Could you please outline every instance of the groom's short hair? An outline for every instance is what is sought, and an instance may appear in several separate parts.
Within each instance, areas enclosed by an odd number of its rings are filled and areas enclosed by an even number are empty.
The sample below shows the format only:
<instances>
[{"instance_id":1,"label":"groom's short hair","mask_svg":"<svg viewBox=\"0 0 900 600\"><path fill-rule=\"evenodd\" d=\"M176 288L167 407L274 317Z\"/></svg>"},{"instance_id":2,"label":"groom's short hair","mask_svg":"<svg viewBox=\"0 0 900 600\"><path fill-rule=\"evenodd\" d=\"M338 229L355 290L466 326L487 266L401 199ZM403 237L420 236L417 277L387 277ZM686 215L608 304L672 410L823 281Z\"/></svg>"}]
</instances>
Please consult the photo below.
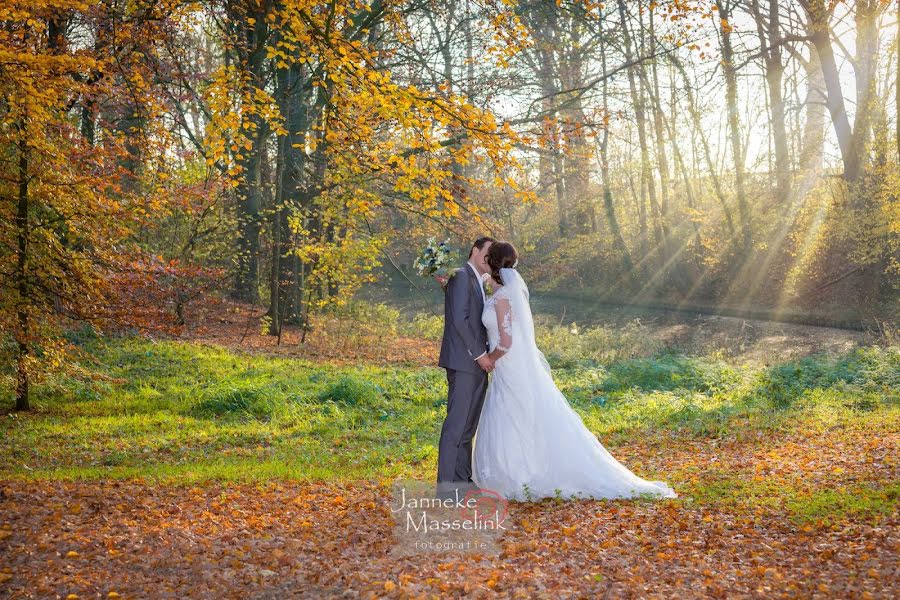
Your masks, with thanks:
<instances>
[{"instance_id":1,"label":"groom's short hair","mask_svg":"<svg viewBox=\"0 0 900 600\"><path fill-rule=\"evenodd\" d=\"M476 248L480 250L489 242L495 242L496 240L489 236L484 236L476 239L473 244L472 248L470 249L469 258L471 258L472 254Z\"/></svg>"}]
</instances>

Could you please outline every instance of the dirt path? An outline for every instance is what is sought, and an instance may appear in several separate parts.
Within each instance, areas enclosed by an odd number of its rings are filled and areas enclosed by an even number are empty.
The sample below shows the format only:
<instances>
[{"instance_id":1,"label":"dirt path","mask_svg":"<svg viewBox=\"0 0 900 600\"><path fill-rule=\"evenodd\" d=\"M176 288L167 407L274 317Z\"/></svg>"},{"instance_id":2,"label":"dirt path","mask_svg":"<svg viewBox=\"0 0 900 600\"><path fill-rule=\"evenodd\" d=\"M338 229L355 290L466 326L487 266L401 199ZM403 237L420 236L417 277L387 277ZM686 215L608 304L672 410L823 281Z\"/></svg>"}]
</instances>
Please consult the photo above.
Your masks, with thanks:
<instances>
[{"instance_id":1,"label":"dirt path","mask_svg":"<svg viewBox=\"0 0 900 600\"><path fill-rule=\"evenodd\" d=\"M665 319L646 318L640 321L664 340L666 344L688 354L705 354L722 350L728 356L769 364L821 352L840 354L849 351L856 347L878 343L878 338L874 334L843 329L705 315L695 315L674 323Z\"/></svg>"},{"instance_id":2,"label":"dirt path","mask_svg":"<svg viewBox=\"0 0 900 600\"><path fill-rule=\"evenodd\" d=\"M595 304L583 301L547 296L537 296L533 303L536 315L548 321L566 324L574 321L583 326L623 327L629 323L638 323L667 345L687 354L706 354L719 351L731 357L769 363L821 352L842 353L860 346L884 343L884 336L875 330L865 331L698 313Z\"/></svg>"}]
</instances>

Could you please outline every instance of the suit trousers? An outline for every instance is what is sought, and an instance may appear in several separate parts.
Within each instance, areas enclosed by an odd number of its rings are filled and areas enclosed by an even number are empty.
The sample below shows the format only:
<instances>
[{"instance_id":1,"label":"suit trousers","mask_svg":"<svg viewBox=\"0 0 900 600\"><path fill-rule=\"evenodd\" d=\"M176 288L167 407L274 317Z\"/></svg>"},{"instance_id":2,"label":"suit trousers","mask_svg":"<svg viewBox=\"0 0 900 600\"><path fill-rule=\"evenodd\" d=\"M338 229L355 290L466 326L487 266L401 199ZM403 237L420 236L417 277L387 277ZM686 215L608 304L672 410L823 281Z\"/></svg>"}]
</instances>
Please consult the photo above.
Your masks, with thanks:
<instances>
[{"instance_id":1,"label":"suit trousers","mask_svg":"<svg viewBox=\"0 0 900 600\"><path fill-rule=\"evenodd\" d=\"M437 482L455 481L471 483L472 467L472 444L482 409L488 384L488 375L485 371L471 372L459 370L447 369L448 392L447 415L442 427L439 446Z\"/></svg>"}]
</instances>

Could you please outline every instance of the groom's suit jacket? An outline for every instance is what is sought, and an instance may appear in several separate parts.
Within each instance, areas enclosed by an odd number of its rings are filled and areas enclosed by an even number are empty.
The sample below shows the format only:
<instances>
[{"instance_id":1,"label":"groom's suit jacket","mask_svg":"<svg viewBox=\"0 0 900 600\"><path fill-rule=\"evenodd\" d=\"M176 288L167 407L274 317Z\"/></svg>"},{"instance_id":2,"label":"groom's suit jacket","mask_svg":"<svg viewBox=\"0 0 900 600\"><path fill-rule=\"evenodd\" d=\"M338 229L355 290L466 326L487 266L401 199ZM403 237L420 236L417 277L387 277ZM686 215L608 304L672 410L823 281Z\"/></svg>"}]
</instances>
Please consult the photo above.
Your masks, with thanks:
<instances>
[{"instance_id":1,"label":"groom's suit jacket","mask_svg":"<svg viewBox=\"0 0 900 600\"><path fill-rule=\"evenodd\" d=\"M481 288L481 282L468 265L464 264L449 280L445 292L445 305L444 328L438 365L443 368L470 372L481 373L482 369L475 359L487 350L487 334L481 319L484 303Z\"/></svg>"}]
</instances>

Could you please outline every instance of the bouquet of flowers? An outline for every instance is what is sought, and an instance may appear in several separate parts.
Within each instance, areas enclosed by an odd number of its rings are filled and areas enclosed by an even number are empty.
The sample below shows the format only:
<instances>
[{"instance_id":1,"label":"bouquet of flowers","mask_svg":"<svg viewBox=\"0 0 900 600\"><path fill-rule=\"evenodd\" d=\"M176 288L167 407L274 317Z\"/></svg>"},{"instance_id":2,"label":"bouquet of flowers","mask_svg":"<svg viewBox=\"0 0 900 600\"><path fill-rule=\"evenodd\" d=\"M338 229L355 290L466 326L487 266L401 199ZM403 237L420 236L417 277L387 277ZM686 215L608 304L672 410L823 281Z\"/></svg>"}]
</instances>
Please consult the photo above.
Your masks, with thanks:
<instances>
[{"instance_id":1,"label":"bouquet of flowers","mask_svg":"<svg viewBox=\"0 0 900 600\"><path fill-rule=\"evenodd\" d=\"M424 249L421 255L414 261L414 266L419 275L425 277L433 277L438 281L442 288L446 287L449 278L452 270L452 252L448 239L436 244L433 237Z\"/></svg>"}]
</instances>

